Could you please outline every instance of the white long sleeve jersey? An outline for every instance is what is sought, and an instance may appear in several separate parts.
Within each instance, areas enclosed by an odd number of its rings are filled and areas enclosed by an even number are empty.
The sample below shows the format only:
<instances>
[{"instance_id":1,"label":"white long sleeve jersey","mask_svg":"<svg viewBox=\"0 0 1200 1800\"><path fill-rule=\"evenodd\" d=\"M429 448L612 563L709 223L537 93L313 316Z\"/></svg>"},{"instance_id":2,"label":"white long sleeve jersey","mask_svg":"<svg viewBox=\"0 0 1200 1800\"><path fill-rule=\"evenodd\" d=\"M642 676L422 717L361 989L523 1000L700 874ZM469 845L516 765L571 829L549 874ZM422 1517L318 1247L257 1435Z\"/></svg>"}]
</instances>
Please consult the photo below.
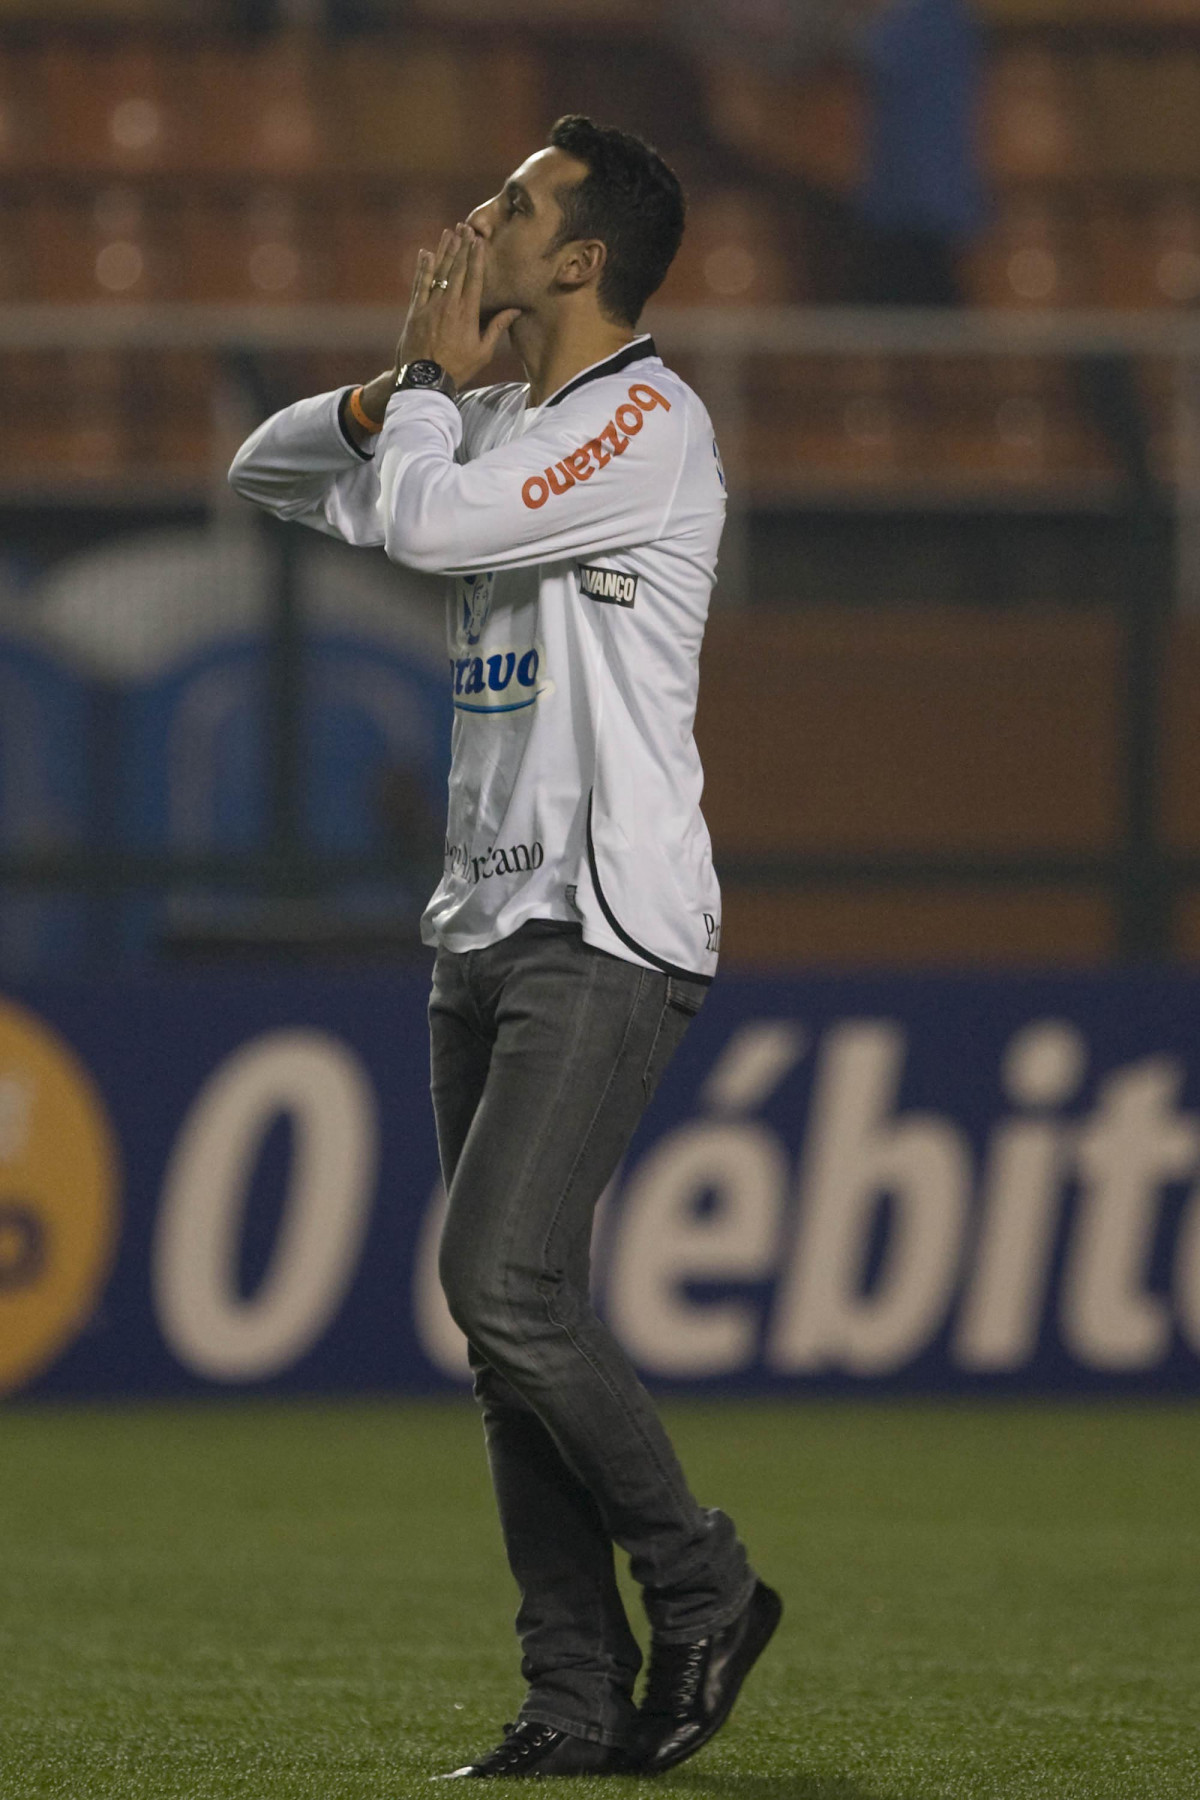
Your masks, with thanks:
<instances>
[{"instance_id":1,"label":"white long sleeve jersey","mask_svg":"<svg viewBox=\"0 0 1200 1800\"><path fill-rule=\"evenodd\" d=\"M651 339L643 336L569 382L540 407L528 407L526 385L500 385L469 392L456 405L442 394L396 393L371 456L349 443L338 421L344 390L299 402L268 419L237 452L229 477L237 492L275 513L362 546L383 546L394 562L452 577L447 607L449 672L455 706L444 875L422 916L423 941L461 952L490 945L536 917L580 921L586 942L644 967L711 980L719 948L720 898L700 803L703 775L693 736L699 657L724 515L724 478L711 424L700 399L658 357Z\"/></svg>"}]
</instances>

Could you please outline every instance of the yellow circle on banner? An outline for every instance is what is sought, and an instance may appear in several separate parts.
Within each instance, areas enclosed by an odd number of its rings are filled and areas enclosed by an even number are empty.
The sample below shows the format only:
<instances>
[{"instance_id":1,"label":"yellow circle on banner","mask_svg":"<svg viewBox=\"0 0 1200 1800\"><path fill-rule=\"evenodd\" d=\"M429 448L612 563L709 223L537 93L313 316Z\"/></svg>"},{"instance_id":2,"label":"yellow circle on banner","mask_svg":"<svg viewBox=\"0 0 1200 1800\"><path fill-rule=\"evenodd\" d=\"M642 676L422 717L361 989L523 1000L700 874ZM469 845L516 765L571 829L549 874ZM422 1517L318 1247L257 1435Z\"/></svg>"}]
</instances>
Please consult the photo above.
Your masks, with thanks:
<instances>
[{"instance_id":1,"label":"yellow circle on banner","mask_svg":"<svg viewBox=\"0 0 1200 1800\"><path fill-rule=\"evenodd\" d=\"M119 1216L117 1142L102 1099L87 1069L59 1035L26 1009L0 997L0 1393L20 1387L55 1360L86 1324L110 1269L117 1240Z\"/></svg>"}]
</instances>

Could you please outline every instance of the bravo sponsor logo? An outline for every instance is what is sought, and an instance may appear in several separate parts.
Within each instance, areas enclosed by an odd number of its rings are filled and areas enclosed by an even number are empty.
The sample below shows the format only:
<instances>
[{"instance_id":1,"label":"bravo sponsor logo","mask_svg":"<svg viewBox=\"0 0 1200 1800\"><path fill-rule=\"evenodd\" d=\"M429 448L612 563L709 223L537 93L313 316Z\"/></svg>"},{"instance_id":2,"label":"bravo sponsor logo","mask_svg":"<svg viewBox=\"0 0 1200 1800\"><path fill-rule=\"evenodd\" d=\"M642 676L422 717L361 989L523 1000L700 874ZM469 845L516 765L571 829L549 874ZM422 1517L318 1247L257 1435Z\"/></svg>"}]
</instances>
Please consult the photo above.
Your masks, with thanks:
<instances>
[{"instance_id":1,"label":"bravo sponsor logo","mask_svg":"<svg viewBox=\"0 0 1200 1800\"><path fill-rule=\"evenodd\" d=\"M793 1020L748 1020L733 1031L699 1088L693 1115L661 1136L614 1178L601 1210L595 1241L597 1300L621 1342L645 1374L679 1381L890 1382L959 1386L1020 1384L1038 1367L1051 1385L1102 1385L1105 1378L1138 1376L1200 1356L1200 1115L1180 1106L1185 1064L1172 1055L1149 1055L1103 1073L1089 1071L1089 1044L1077 1024L1048 1017L1013 1031L994 1071L971 1070L971 1083L994 1083L994 1119L981 1140L947 1112L899 1104L911 1048L906 1026L888 1018L846 1018L830 1024L814 1044ZM440 1194L436 1190L417 1276L416 1314L429 1356L445 1371L464 1378L465 1349L430 1283ZM795 1136L779 1124L802 1091Z\"/></svg>"},{"instance_id":2,"label":"bravo sponsor logo","mask_svg":"<svg viewBox=\"0 0 1200 1800\"><path fill-rule=\"evenodd\" d=\"M545 652L540 644L521 649L502 649L482 655L470 655L450 658L450 671L454 706L460 711L474 713L505 713L523 709L554 691L554 683L541 675Z\"/></svg>"}]
</instances>

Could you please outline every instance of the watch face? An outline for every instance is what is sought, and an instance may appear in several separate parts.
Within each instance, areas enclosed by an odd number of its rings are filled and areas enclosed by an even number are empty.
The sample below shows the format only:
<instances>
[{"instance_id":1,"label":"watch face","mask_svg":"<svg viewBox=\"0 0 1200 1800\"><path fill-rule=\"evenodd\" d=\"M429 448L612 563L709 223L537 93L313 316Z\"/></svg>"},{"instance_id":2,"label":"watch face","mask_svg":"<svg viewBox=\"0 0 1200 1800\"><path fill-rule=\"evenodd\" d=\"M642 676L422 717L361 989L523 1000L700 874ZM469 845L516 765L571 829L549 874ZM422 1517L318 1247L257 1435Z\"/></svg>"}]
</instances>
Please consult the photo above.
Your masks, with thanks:
<instances>
[{"instance_id":1,"label":"watch face","mask_svg":"<svg viewBox=\"0 0 1200 1800\"><path fill-rule=\"evenodd\" d=\"M435 386L441 381L443 372L439 364L431 360L424 359L411 362L408 366L405 375L406 383L413 386Z\"/></svg>"}]
</instances>

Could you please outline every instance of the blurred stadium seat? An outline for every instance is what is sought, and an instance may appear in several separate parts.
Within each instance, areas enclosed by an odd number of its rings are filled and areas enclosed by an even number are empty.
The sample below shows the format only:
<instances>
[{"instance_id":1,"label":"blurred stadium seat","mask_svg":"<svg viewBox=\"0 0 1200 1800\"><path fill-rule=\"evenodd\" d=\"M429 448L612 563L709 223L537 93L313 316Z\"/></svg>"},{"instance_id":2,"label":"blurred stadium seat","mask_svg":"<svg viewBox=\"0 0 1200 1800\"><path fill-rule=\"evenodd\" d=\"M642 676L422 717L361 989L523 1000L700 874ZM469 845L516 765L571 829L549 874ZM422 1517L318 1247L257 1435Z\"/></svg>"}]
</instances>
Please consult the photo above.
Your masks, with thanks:
<instances>
[{"instance_id":1,"label":"blurred stadium seat","mask_svg":"<svg viewBox=\"0 0 1200 1800\"><path fill-rule=\"evenodd\" d=\"M472 202L465 193L438 181L396 191L346 190L331 207L326 222L333 269L334 292L337 300L367 304L392 304L398 308L408 301L420 248L436 249L447 220L460 217Z\"/></svg>"},{"instance_id":2,"label":"blurred stadium seat","mask_svg":"<svg viewBox=\"0 0 1200 1800\"><path fill-rule=\"evenodd\" d=\"M1117 477L1113 453L1088 411L1068 364L1037 357L900 359L882 356L757 357L748 374L747 467L742 473L759 503L777 502L795 491L873 485L950 498L1018 485L1067 487Z\"/></svg>"},{"instance_id":3,"label":"blurred stadium seat","mask_svg":"<svg viewBox=\"0 0 1200 1800\"><path fill-rule=\"evenodd\" d=\"M172 213L159 197L133 185L120 184L88 192L34 194L24 214L25 254L35 298L54 302L170 300L180 296L180 273Z\"/></svg>"},{"instance_id":4,"label":"blurred stadium seat","mask_svg":"<svg viewBox=\"0 0 1200 1800\"><path fill-rule=\"evenodd\" d=\"M1148 55L1141 51L1095 50L1088 59L1088 101L1095 132L1093 171L1097 175L1158 181L1197 180L1200 176L1200 134L1195 123L1200 116L1200 48L1171 46Z\"/></svg>"},{"instance_id":5,"label":"blurred stadium seat","mask_svg":"<svg viewBox=\"0 0 1200 1800\"><path fill-rule=\"evenodd\" d=\"M39 128L39 120L32 79L33 54L29 46L20 42L6 42L0 38L0 168L6 172L22 168L33 156Z\"/></svg>"},{"instance_id":6,"label":"blurred stadium seat","mask_svg":"<svg viewBox=\"0 0 1200 1800\"><path fill-rule=\"evenodd\" d=\"M211 302L252 302L280 305L327 298L333 272L321 212L303 195L278 186L189 199L181 208L178 222L184 290L190 299Z\"/></svg>"},{"instance_id":7,"label":"blurred stadium seat","mask_svg":"<svg viewBox=\"0 0 1200 1800\"><path fill-rule=\"evenodd\" d=\"M845 358L765 358L757 360L750 376L748 447L750 479L757 495L779 497L798 483L892 481L908 461L906 437L909 421L898 405L892 364L885 356Z\"/></svg>"},{"instance_id":8,"label":"blurred stadium seat","mask_svg":"<svg viewBox=\"0 0 1200 1800\"><path fill-rule=\"evenodd\" d=\"M1133 308L1194 305L1200 298L1200 195L1179 188L1162 190L1149 204L1136 197L1105 197L1098 201L1091 221L1098 276L1098 296L1104 305Z\"/></svg>"},{"instance_id":9,"label":"blurred stadium seat","mask_svg":"<svg viewBox=\"0 0 1200 1800\"><path fill-rule=\"evenodd\" d=\"M679 253L657 297L657 304L739 306L779 303L797 297L789 273L788 245L795 228L767 198L751 190L741 189L697 196L690 205L688 228Z\"/></svg>"},{"instance_id":10,"label":"blurred stadium seat","mask_svg":"<svg viewBox=\"0 0 1200 1800\"><path fill-rule=\"evenodd\" d=\"M839 64L796 72L770 72L748 63L740 66L723 58L710 63L705 72L705 90L711 130L724 143L761 172L798 178L835 193L848 193L862 176L865 123L861 89L851 70Z\"/></svg>"},{"instance_id":11,"label":"blurred stadium seat","mask_svg":"<svg viewBox=\"0 0 1200 1800\"><path fill-rule=\"evenodd\" d=\"M1006 182L1060 180L1078 175L1084 162L1083 119L1077 61L1061 49L1032 42L1019 42L1010 48L999 48L990 60L982 126L982 141L987 166L995 179Z\"/></svg>"},{"instance_id":12,"label":"blurred stadium seat","mask_svg":"<svg viewBox=\"0 0 1200 1800\"><path fill-rule=\"evenodd\" d=\"M227 41L200 42L188 59L187 78L189 166L213 173L267 177L298 176L325 170L336 140L324 103L329 54L320 42L306 35L284 32L250 44Z\"/></svg>"},{"instance_id":13,"label":"blurred stadium seat","mask_svg":"<svg viewBox=\"0 0 1200 1800\"><path fill-rule=\"evenodd\" d=\"M1041 308L1087 304L1090 282L1087 246L1071 194L1058 191L1016 190L997 199L995 224L971 249L966 259L969 300L980 306Z\"/></svg>"},{"instance_id":14,"label":"blurred stadium seat","mask_svg":"<svg viewBox=\"0 0 1200 1800\"><path fill-rule=\"evenodd\" d=\"M497 175L485 110L472 102L477 83L465 79L464 55L447 42L409 38L405 41L350 41L330 63L331 101L337 113L338 136L332 152L336 167L364 173L401 173L426 177L445 177L477 170L487 178Z\"/></svg>"},{"instance_id":15,"label":"blurred stadium seat","mask_svg":"<svg viewBox=\"0 0 1200 1800\"><path fill-rule=\"evenodd\" d=\"M934 410L928 452L944 483L983 491L997 483L1062 484L1116 476L1112 450L1087 412L1070 364L1045 358L1012 356L969 363L938 363L924 373Z\"/></svg>"},{"instance_id":16,"label":"blurred stadium seat","mask_svg":"<svg viewBox=\"0 0 1200 1800\"><path fill-rule=\"evenodd\" d=\"M103 171L133 173L179 164L186 156L186 102L180 55L158 38L142 36L77 40L66 33L50 33L41 42L31 71L40 127L36 151L38 162L63 171Z\"/></svg>"}]
</instances>

